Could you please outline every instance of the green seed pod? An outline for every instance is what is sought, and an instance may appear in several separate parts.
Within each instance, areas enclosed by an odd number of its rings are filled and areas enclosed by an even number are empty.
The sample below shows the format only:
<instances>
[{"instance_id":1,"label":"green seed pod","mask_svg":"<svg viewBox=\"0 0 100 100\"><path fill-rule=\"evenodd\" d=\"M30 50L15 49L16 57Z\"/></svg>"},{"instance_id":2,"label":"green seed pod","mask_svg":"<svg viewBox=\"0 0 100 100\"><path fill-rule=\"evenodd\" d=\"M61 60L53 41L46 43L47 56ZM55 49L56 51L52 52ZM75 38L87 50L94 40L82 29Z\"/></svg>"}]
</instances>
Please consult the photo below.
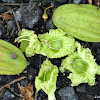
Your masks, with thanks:
<instances>
[{"instance_id":1,"label":"green seed pod","mask_svg":"<svg viewBox=\"0 0 100 100\"><path fill-rule=\"evenodd\" d=\"M51 8L55 6L53 5L48 7L44 10L44 15L43 13L42 17L44 20L45 22L48 18L48 16L46 12L46 11Z\"/></svg>"},{"instance_id":2,"label":"green seed pod","mask_svg":"<svg viewBox=\"0 0 100 100\"><path fill-rule=\"evenodd\" d=\"M8 42L5 41L0 39L0 75L13 75L21 73L26 67L27 65L26 60L24 56L20 50L16 47Z\"/></svg>"},{"instance_id":3,"label":"green seed pod","mask_svg":"<svg viewBox=\"0 0 100 100\"><path fill-rule=\"evenodd\" d=\"M60 28L67 33L67 34L72 36L83 41L90 42L100 42L100 9L98 9L98 7L93 5L87 4L66 4L64 5L63 5L59 7L55 10L52 18L54 23L56 27Z\"/></svg>"}]
</instances>

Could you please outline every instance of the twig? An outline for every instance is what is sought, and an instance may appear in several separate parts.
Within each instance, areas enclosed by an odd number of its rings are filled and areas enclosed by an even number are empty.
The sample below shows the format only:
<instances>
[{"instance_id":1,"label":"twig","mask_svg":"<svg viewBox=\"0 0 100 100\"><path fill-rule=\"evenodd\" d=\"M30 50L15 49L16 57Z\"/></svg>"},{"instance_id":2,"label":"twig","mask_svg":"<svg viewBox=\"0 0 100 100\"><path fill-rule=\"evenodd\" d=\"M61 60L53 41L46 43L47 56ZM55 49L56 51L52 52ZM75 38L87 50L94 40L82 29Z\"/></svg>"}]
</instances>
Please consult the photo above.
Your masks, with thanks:
<instances>
[{"instance_id":1,"label":"twig","mask_svg":"<svg viewBox=\"0 0 100 100\"><path fill-rule=\"evenodd\" d=\"M23 77L20 77L16 79L5 85L0 88L0 90L11 85L12 84L18 81L22 80L26 78L26 76L21 76Z\"/></svg>"},{"instance_id":2,"label":"twig","mask_svg":"<svg viewBox=\"0 0 100 100\"><path fill-rule=\"evenodd\" d=\"M35 94L35 99L33 100L37 100L37 95L38 93L36 89Z\"/></svg>"},{"instance_id":3,"label":"twig","mask_svg":"<svg viewBox=\"0 0 100 100\"><path fill-rule=\"evenodd\" d=\"M3 94L4 94L5 90L1 90L0 93L0 99Z\"/></svg>"},{"instance_id":4,"label":"twig","mask_svg":"<svg viewBox=\"0 0 100 100\"><path fill-rule=\"evenodd\" d=\"M92 0L88 0L88 4L92 4Z\"/></svg>"},{"instance_id":5,"label":"twig","mask_svg":"<svg viewBox=\"0 0 100 100\"><path fill-rule=\"evenodd\" d=\"M0 3L0 5L4 5L15 6L28 5L30 3Z\"/></svg>"},{"instance_id":6,"label":"twig","mask_svg":"<svg viewBox=\"0 0 100 100\"><path fill-rule=\"evenodd\" d=\"M10 90L13 94L21 98L23 98L23 96L22 95Z\"/></svg>"},{"instance_id":7,"label":"twig","mask_svg":"<svg viewBox=\"0 0 100 100\"><path fill-rule=\"evenodd\" d=\"M9 37L10 38L13 34L16 29L17 28L13 28L13 29Z\"/></svg>"},{"instance_id":8,"label":"twig","mask_svg":"<svg viewBox=\"0 0 100 100\"><path fill-rule=\"evenodd\" d=\"M14 18L16 22L18 30L19 31L20 31L20 27L18 22L15 17L15 12L13 11Z\"/></svg>"},{"instance_id":9,"label":"twig","mask_svg":"<svg viewBox=\"0 0 100 100\"><path fill-rule=\"evenodd\" d=\"M24 5L25 6L29 4L30 3L0 3L0 5L4 5L8 6L6 5L11 6L19 6ZM41 3L37 4L39 3L32 2L35 4L39 6L41 5Z\"/></svg>"}]
</instances>

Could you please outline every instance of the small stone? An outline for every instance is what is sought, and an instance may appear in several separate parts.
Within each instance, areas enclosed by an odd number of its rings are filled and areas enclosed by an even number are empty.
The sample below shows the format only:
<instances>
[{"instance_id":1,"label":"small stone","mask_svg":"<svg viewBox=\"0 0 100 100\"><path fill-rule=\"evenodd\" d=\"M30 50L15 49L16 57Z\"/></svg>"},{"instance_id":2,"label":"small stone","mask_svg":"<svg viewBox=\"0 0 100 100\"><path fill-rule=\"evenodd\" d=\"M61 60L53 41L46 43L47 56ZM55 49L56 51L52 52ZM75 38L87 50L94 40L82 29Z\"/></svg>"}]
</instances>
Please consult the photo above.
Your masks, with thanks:
<instances>
[{"instance_id":1,"label":"small stone","mask_svg":"<svg viewBox=\"0 0 100 100\"><path fill-rule=\"evenodd\" d=\"M96 55L95 59L96 57L96 60L100 61L100 53L99 55Z\"/></svg>"},{"instance_id":2,"label":"small stone","mask_svg":"<svg viewBox=\"0 0 100 100\"><path fill-rule=\"evenodd\" d=\"M73 0L73 3L79 4L81 1L82 0Z\"/></svg>"},{"instance_id":3,"label":"small stone","mask_svg":"<svg viewBox=\"0 0 100 100\"><path fill-rule=\"evenodd\" d=\"M79 85L76 89L77 92L81 92L86 93L86 89L85 85Z\"/></svg>"},{"instance_id":4,"label":"small stone","mask_svg":"<svg viewBox=\"0 0 100 100\"><path fill-rule=\"evenodd\" d=\"M0 31L0 37L2 34L1 29Z\"/></svg>"},{"instance_id":5,"label":"small stone","mask_svg":"<svg viewBox=\"0 0 100 100\"><path fill-rule=\"evenodd\" d=\"M36 69L32 67L30 67L29 69L28 67L27 76L29 81L31 82L35 81L35 78L37 74L38 74Z\"/></svg>"},{"instance_id":6,"label":"small stone","mask_svg":"<svg viewBox=\"0 0 100 100\"><path fill-rule=\"evenodd\" d=\"M42 15L42 11L41 10L37 5L30 1L28 5L26 6L20 6L20 8L16 11L15 16L16 16L16 20L20 22L21 23L23 28L30 27L28 28L33 28L37 23L40 19Z\"/></svg>"},{"instance_id":7,"label":"small stone","mask_svg":"<svg viewBox=\"0 0 100 100\"><path fill-rule=\"evenodd\" d=\"M9 20L7 25L9 25L7 27L9 31L11 30L12 31L15 27L15 21L13 20Z\"/></svg>"},{"instance_id":8,"label":"small stone","mask_svg":"<svg viewBox=\"0 0 100 100\"><path fill-rule=\"evenodd\" d=\"M8 91L5 91L2 97L3 99L1 100L11 100L15 98L15 95Z\"/></svg>"},{"instance_id":9,"label":"small stone","mask_svg":"<svg viewBox=\"0 0 100 100\"><path fill-rule=\"evenodd\" d=\"M47 31L51 30L49 29L54 29L55 28L53 22L51 18L47 23L46 26Z\"/></svg>"},{"instance_id":10,"label":"small stone","mask_svg":"<svg viewBox=\"0 0 100 100\"><path fill-rule=\"evenodd\" d=\"M0 5L0 15L7 11L7 10L6 6L2 5Z\"/></svg>"},{"instance_id":11,"label":"small stone","mask_svg":"<svg viewBox=\"0 0 100 100\"><path fill-rule=\"evenodd\" d=\"M44 98L42 100L45 98L45 100L48 96L43 90L39 90L38 94L38 98L40 96L42 98Z\"/></svg>"},{"instance_id":12,"label":"small stone","mask_svg":"<svg viewBox=\"0 0 100 100\"><path fill-rule=\"evenodd\" d=\"M39 96L37 100L43 100L42 97Z\"/></svg>"},{"instance_id":13,"label":"small stone","mask_svg":"<svg viewBox=\"0 0 100 100\"><path fill-rule=\"evenodd\" d=\"M24 79L20 81L20 85L24 87L27 87L29 82L28 81L27 79Z\"/></svg>"},{"instance_id":14,"label":"small stone","mask_svg":"<svg viewBox=\"0 0 100 100\"><path fill-rule=\"evenodd\" d=\"M0 75L0 86L3 86L1 85L6 84L7 79L5 75Z\"/></svg>"},{"instance_id":15,"label":"small stone","mask_svg":"<svg viewBox=\"0 0 100 100\"><path fill-rule=\"evenodd\" d=\"M69 0L56 0L56 2L64 3L68 1Z\"/></svg>"},{"instance_id":16,"label":"small stone","mask_svg":"<svg viewBox=\"0 0 100 100\"><path fill-rule=\"evenodd\" d=\"M3 20L0 20L0 27L1 35L6 32L6 28L5 28Z\"/></svg>"},{"instance_id":17,"label":"small stone","mask_svg":"<svg viewBox=\"0 0 100 100\"><path fill-rule=\"evenodd\" d=\"M63 87L65 88L61 88L58 92L58 93L61 97L62 99L61 100L78 100L77 95L76 95L73 87ZM66 99L66 98L67 98L68 99Z\"/></svg>"},{"instance_id":18,"label":"small stone","mask_svg":"<svg viewBox=\"0 0 100 100\"><path fill-rule=\"evenodd\" d=\"M60 99L62 100L78 100L78 98L77 97L73 95L74 96L67 97L69 96L65 96Z\"/></svg>"},{"instance_id":19,"label":"small stone","mask_svg":"<svg viewBox=\"0 0 100 100\"><path fill-rule=\"evenodd\" d=\"M75 92L73 87L63 87L65 88L61 88L58 93L60 96L70 96L75 95Z\"/></svg>"}]
</instances>

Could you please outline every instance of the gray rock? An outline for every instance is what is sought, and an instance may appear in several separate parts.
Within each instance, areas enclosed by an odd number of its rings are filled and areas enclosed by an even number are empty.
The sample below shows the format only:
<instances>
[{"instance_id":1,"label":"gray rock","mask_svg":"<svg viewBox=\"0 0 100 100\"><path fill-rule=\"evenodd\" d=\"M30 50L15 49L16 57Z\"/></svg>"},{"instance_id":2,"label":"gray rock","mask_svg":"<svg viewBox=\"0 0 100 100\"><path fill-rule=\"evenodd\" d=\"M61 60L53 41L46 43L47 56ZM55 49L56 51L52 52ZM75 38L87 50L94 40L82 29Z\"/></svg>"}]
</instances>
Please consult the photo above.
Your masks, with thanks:
<instances>
[{"instance_id":1,"label":"gray rock","mask_svg":"<svg viewBox=\"0 0 100 100\"><path fill-rule=\"evenodd\" d=\"M75 95L75 92L73 87L63 87L65 88L61 88L58 93L60 96L70 96Z\"/></svg>"},{"instance_id":2,"label":"gray rock","mask_svg":"<svg viewBox=\"0 0 100 100\"><path fill-rule=\"evenodd\" d=\"M63 3L69 1L67 0L57 0L55 1Z\"/></svg>"},{"instance_id":3,"label":"gray rock","mask_svg":"<svg viewBox=\"0 0 100 100\"><path fill-rule=\"evenodd\" d=\"M79 85L76 89L77 92L81 92L86 93L86 89L85 85Z\"/></svg>"},{"instance_id":4,"label":"gray rock","mask_svg":"<svg viewBox=\"0 0 100 100\"><path fill-rule=\"evenodd\" d=\"M5 92L2 97L4 98L1 100L11 100L16 97L15 96L15 95L8 91L5 91Z\"/></svg>"},{"instance_id":5,"label":"gray rock","mask_svg":"<svg viewBox=\"0 0 100 100\"><path fill-rule=\"evenodd\" d=\"M73 87L63 87L65 88L61 88L58 92L58 93L61 97L61 100L78 100L77 95L76 95Z\"/></svg>"},{"instance_id":6,"label":"gray rock","mask_svg":"<svg viewBox=\"0 0 100 100\"><path fill-rule=\"evenodd\" d=\"M54 25L52 19L51 19L47 22L46 27L47 31L51 30L49 29L54 29Z\"/></svg>"},{"instance_id":7,"label":"gray rock","mask_svg":"<svg viewBox=\"0 0 100 100\"><path fill-rule=\"evenodd\" d=\"M2 34L1 29L0 31L0 37Z\"/></svg>"},{"instance_id":8,"label":"gray rock","mask_svg":"<svg viewBox=\"0 0 100 100\"><path fill-rule=\"evenodd\" d=\"M22 81L21 79L20 85L24 87L27 87L29 82L28 81L27 79L23 79Z\"/></svg>"},{"instance_id":9,"label":"gray rock","mask_svg":"<svg viewBox=\"0 0 100 100\"><path fill-rule=\"evenodd\" d=\"M7 9L4 5L0 5L0 15L5 12L7 11Z\"/></svg>"},{"instance_id":10,"label":"gray rock","mask_svg":"<svg viewBox=\"0 0 100 100\"><path fill-rule=\"evenodd\" d=\"M1 31L0 35L1 35L6 32L6 30L3 20L0 20L0 31Z\"/></svg>"},{"instance_id":11,"label":"gray rock","mask_svg":"<svg viewBox=\"0 0 100 100\"><path fill-rule=\"evenodd\" d=\"M67 97L69 96L61 97L61 100L78 100L77 96L75 95L71 96Z\"/></svg>"},{"instance_id":12,"label":"gray rock","mask_svg":"<svg viewBox=\"0 0 100 100\"><path fill-rule=\"evenodd\" d=\"M42 15L42 11L41 10L37 5L32 2L28 2L30 3L26 6L20 6L20 8L16 11L15 16L16 16L16 20L20 22L21 23L23 28L30 27L28 28L33 28L37 23L40 19Z\"/></svg>"},{"instance_id":13,"label":"gray rock","mask_svg":"<svg viewBox=\"0 0 100 100\"><path fill-rule=\"evenodd\" d=\"M79 4L81 1L82 0L73 0L73 3Z\"/></svg>"},{"instance_id":14,"label":"gray rock","mask_svg":"<svg viewBox=\"0 0 100 100\"><path fill-rule=\"evenodd\" d=\"M13 30L15 27L15 21L11 20L9 20L8 23L8 28L7 26L8 30Z\"/></svg>"}]
</instances>

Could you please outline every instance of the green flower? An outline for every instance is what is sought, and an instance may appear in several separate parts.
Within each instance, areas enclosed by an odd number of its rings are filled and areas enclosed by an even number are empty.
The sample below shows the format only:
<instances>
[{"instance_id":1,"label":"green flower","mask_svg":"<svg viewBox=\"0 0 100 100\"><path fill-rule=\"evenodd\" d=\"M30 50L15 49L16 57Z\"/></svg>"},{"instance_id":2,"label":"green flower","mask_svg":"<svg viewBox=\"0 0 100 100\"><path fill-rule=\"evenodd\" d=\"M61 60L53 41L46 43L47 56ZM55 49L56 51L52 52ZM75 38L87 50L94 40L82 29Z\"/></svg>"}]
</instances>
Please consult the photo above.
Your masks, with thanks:
<instances>
[{"instance_id":1,"label":"green flower","mask_svg":"<svg viewBox=\"0 0 100 100\"><path fill-rule=\"evenodd\" d=\"M78 44L78 48L77 51L67 57L63 60L60 68L61 72L63 72L67 69L73 73L70 73L68 77L70 80L71 78L71 82L72 82L71 86L76 86L80 84L81 83L89 83L89 85L94 85L95 83L95 74L97 73L98 67L97 63L96 63L94 58L92 54L91 55L91 51L87 48L84 48L80 46L82 45Z\"/></svg>"},{"instance_id":2,"label":"green flower","mask_svg":"<svg viewBox=\"0 0 100 100\"><path fill-rule=\"evenodd\" d=\"M40 50L41 45L38 39L36 34L34 34L35 32L30 30L24 29L23 29L19 32L19 36L15 41L19 42L17 43L21 42L20 46L20 50L23 52L25 52L25 55L28 57L34 56L36 52L39 52Z\"/></svg>"},{"instance_id":3,"label":"green flower","mask_svg":"<svg viewBox=\"0 0 100 100\"><path fill-rule=\"evenodd\" d=\"M66 35L66 33L60 29L52 29L48 31L50 32L49 33L41 34L38 35L38 37L41 43L42 47L41 46L42 50L42 55L44 52L44 56L45 55L49 58L59 58L67 55L70 54L75 51L76 45L75 39L73 37Z\"/></svg>"},{"instance_id":4,"label":"green flower","mask_svg":"<svg viewBox=\"0 0 100 100\"><path fill-rule=\"evenodd\" d=\"M58 74L58 70L57 66L56 66L52 64L51 63L48 59L46 59L41 66L39 73L35 80L35 86L38 92L41 88L48 96L48 100L55 100L55 97L54 93L56 89L56 83Z\"/></svg>"}]
</instances>

